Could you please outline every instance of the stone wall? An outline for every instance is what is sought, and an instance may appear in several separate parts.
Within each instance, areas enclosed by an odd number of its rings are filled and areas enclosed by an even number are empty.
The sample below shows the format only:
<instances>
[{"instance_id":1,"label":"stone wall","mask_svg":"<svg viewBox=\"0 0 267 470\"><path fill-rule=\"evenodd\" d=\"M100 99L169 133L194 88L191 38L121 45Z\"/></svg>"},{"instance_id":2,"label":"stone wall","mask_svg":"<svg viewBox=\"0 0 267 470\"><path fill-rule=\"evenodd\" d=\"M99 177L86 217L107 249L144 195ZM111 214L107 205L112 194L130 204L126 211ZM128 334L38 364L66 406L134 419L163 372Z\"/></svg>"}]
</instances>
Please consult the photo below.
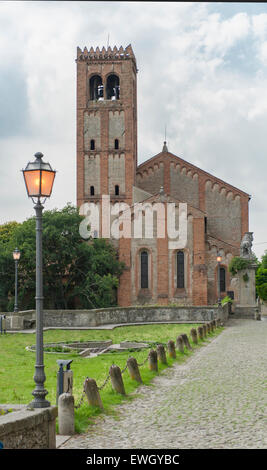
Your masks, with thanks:
<instances>
[{"instance_id":1,"label":"stone wall","mask_svg":"<svg viewBox=\"0 0 267 470\"><path fill-rule=\"evenodd\" d=\"M84 187L85 195L89 197L90 195L90 187L93 186L94 188L94 194L99 196L100 192L100 155L98 154L92 154L88 155L86 154L84 158L84 166L85 170L84 181Z\"/></svg>"},{"instance_id":2,"label":"stone wall","mask_svg":"<svg viewBox=\"0 0 267 470\"><path fill-rule=\"evenodd\" d=\"M262 301L261 299L260 305L261 315L263 316L267 316L267 301Z\"/></svg>"},{"instance_id":3,"label":"stone wall","mask_svg":"<svg viewBox=\"0 0 267 470\"><path fill-rule=\"evenodd\" d=\"M44 310L44 327L78 328L95 327L103 325L112 324L140 323L167 322L198 322L209 321L218 317L224 320L228 318L227 303L225 309L214 307L200 307L185 306L181 307L163 306L120 307L86 310ZM35 318L35 311L20 312L16 314L12 313L7 313L7 330L11 329L16 330L22 329L30 325L30 320Z\"/></svg>"},{"instance_id":4,"label":"stone wall","mask_svg":"<svg viewBox=\"0 0 267 470\"><path fill-rule=\"evenodd\" d=\"M3 443L4 449L56 449L56 427L55 422L57 415L57 407L52 407L41 409L27 409L27 405L18 405L10 404L0 405L0 409L5 411L10 409L13 411L1 416L0 425L0 441Z\"/></svg>"},{"instance_id":5,"label":"stone wall","mask_svg":"<svg viewBox=\"0 0 267 470\"><path fill-rule=\"evenodd\" d=\"M86 151L90 150L90 144L92 138L95 142L95 149L99 150L101 147L101 126L100 113L95 110L90 112L86 111L84 114L84 147Z\"/></svg>"},{"instance_id":6,"label":"stone wall","mask_svg":"<svg viewBox=\"0 0 267 470\"><path fill-rule=\"evenodd\" d=\"M119 153L115 153L113 154L109 154L108 159L108 163L109 185L109 194L115 194L115 185L119 185L119 193L120 195L125 193L125 156L123 153L119 154Z\"/></svg>"}]
</instances>

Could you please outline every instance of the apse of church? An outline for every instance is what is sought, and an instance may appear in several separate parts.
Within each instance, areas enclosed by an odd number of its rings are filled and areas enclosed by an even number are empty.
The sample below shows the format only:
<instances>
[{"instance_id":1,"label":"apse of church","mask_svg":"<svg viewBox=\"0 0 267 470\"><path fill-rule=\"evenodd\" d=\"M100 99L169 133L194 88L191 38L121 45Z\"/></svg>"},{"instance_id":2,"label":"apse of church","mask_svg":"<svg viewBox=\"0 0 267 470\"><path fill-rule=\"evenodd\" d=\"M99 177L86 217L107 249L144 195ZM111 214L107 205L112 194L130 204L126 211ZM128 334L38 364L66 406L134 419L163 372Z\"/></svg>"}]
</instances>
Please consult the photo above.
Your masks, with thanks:
<instances>
[{"instance_id":1,"label":"apse of church","mask_svg":"<svg viewBox=\"0 0 267 470\"><path fill-rule=\"evenodd\" d=\"M110 200L110 222L121 217L126 206L130 208L130 236L113 237L112 241L118 250L119 258L125 262L126 268L121 277L118 292L118 305L123 306L142 304L154 304L205 305L212 304L232 290L231 279L227 268L232 257L238 256L241 239L248 230L248 211L249 195L168 151L166 141L158 154L137 165L137 64L131 45L125 48L77 49L77 205L92 201L103 212L103 196ZM168 228L168 207L175 207L175 228L179 233L179 207L186 204L186 243L180 246L172 245ZM137 209L139 203L141 210L141 231L136 237ZM217 256L218 252L222 256L220 281L220 292L218 292L218 273ZM152 208L153 219L146 218L146 206ZM100 217L99 229L95 235L101 237L103 218ZM164 233L158 236L157 229L160 225ZM146 224L151 224L151 230L146 233ZM120 202L120 210L116 212L114 208ZM163 212L159 214L159 206Z\"/></svg>"}]
</instances>

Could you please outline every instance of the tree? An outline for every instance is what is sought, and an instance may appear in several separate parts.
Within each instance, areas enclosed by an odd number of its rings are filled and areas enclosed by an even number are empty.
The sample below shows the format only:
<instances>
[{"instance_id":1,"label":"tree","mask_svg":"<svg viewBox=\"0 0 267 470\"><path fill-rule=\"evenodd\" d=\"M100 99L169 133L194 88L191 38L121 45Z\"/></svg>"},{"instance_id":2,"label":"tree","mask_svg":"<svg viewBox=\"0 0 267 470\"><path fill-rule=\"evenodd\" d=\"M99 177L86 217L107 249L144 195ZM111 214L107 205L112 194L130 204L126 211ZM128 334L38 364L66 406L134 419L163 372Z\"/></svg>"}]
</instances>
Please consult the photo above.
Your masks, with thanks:
<instances>
[{"instance_id":1,"label":"tree","mask_svg":"<svg viewBox=\"0 0 267 470\"><path fill-rule=\"evenodd\" d=\"M8 309L9 302L10 298L10 292L14 290L14 263L12 254L14 249L16 248L16 242L15 231L20 224L14 221L0 225L0 310L4 311ZM11 309L14 305L14 298L11 301Z\"/></svg>"},{"instance_id":2,"label":"tree","mask_svg":"<svg viewBox=\"0 0 267 470\"><path fill-rule=\"evenodd\" d=\"M117 258L117 253L111 244L103 239L92 239L88 241L81 239L79 232L79 226L83 218L76 207L68 205L61 210L43 211L43 268L44 308L73 308L77 307L88 308L106 307L116 304L116 293L119 277L123 269L123 265ZM0 240L0 284L5 288L0 293L1 299L5 298L6 308L12 310L14 301L13 297L14 289L14 263L12 257L13 250L17 245L21 252L21 258L19 264L19 303L20 309L30 309L35 307L35 216L11 228L9 240Z\"/></svg>"},{"instance_id":3,"label":"tree","mask_svg":"<svg viewBox=\"0 0 267 470\"><path fill-rule=\"evenodd\" d=\"M18 222L14 221L10 222L8 222L2 225L0 225L0 243L4 244L9 242L11 238L15 228L19 226L20 225Z\"/></svg>"},{"instance_id":4,"label":"tree","mask_svg":"<svg viewBox=\"0 0 267 470\"><path fill-rule=\"evenodd\" d=\"M267 300L267 250L264 255L262 257L261 263L257 270L256 275L256 291L259 297L263 300Z\"/></svg>"}]
</instances>

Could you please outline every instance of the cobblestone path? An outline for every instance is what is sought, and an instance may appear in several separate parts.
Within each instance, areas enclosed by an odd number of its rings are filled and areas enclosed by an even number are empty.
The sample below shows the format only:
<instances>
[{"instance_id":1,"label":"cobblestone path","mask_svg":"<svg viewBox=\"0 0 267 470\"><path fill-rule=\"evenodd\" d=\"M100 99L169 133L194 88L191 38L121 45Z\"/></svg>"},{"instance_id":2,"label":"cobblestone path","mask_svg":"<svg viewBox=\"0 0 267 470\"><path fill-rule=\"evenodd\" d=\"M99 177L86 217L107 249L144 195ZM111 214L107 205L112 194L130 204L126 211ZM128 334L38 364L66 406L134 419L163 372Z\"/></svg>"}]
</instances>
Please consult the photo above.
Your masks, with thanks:
<instances>
[{"instance_id":1,"label":"cobblestone path","mask_svg":"<svg viewBox=\"0 0 267 470\"><path fill-rule=\"evenodd\" d=\"M218 448L267 449L267 425L266 420L267 398L266 387L267 353L267 321L243 320L229 320L224 331L208 345L195 351L185 364L166 369L161 375L155 378L153 387L139 386L137 399L118 407L119 419L109 416L99 417L86 434L71 437L61 448L91 449L178 449L213 449Z\"/></svg>"}]
</instances>

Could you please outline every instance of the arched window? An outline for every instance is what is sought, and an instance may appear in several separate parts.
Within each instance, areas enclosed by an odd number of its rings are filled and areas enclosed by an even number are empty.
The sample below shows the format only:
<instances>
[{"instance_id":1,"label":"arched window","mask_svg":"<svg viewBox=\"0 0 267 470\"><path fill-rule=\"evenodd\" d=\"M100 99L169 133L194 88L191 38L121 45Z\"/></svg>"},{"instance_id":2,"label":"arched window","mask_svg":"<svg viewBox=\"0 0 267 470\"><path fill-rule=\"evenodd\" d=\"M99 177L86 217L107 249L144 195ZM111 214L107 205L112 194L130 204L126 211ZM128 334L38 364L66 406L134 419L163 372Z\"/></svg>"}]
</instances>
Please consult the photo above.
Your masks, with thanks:
<instances>
[{"instance_id":1,"label":"arched window","mask_svg":"<svg viewBox=\"0 0 267 470\"><path fill-rule=\"evenodd\" d=\"M115 185L115 195L119 195L119 185Z\"/></svg>"},{"instance_id":2,"label":"arched window","mask_svg":"<svg viewBox=\"0 0 267 470\"><path fill-rule=\"evenodd\" d=\"M93 196L94 196L95 192L94 191L94 186L90 186L90 195Z\"/></svg>"},{"instance_id":3,"label":"arched window","mask_svg":"<svg viewBox=\"0 0 267 470\"><path fill-rule=\"evenodd\" d=\"M220 292L225 292L226 290L226 275L225 268L221 266L220 267Z\"/></svg>"},{"instance_id":4,"label":"arched window","mask_svg":"<svg viewBox=\"0 0 267 470\"><path fill-rule=\"evenodd\" d=\"M103 88L102 79L99 75L95 75L90 78L89 87L90 85L90 100L98 100L99 98L103 98Z\"/></svg>"},{"instance_id":5,"label":"arched window","mask_svg":"<svg viewBox=\"0 0 267 470\"><path fill-rule=\"evenodd\" d=\"M148 288L148 252L143 250L140 254L141 276L141 288Z\"/></svg>"},{"instance_id":6,"label":"arched window","mask_svg":"<svg viewBox=\"0 0 267 470\"><path fill-rule=\"evenodd\" d=\"M120 92L119 77L116 75L109 75L107 79L106 86L106 98L109 100L118 100L120 96Z\"/></svg>"},{"instance_id":7,"label":"arched window","mask_svg":"<svg viewBox=\"0 0 267 470\"><path fill-rule=\"evenodd\" d=\"M177 266L177 288L184 288L185 283L184 280L184 252L180 251L178 251L176 256Z\"/></svg>"},{"instance_id":8,"label":"arched window","mask_svg":"<svg viewBox=\"0 0 267 470\"><path fill-rule=\"evenodd\" d=\"M90 144L90 148L91 150L95 150L95 140L93 139L91 139Z\"/></svg>"},{"instance_id":9,"label":"arched window","mask_svg":"<svg viewBox=\"0 0 267 470\"><path fill-rule=\"evenodd\" d=\"M115 149L119 149L119 140L117 139L115 139L114 143L114 147Z\"/></svg>"}]
</instances>

